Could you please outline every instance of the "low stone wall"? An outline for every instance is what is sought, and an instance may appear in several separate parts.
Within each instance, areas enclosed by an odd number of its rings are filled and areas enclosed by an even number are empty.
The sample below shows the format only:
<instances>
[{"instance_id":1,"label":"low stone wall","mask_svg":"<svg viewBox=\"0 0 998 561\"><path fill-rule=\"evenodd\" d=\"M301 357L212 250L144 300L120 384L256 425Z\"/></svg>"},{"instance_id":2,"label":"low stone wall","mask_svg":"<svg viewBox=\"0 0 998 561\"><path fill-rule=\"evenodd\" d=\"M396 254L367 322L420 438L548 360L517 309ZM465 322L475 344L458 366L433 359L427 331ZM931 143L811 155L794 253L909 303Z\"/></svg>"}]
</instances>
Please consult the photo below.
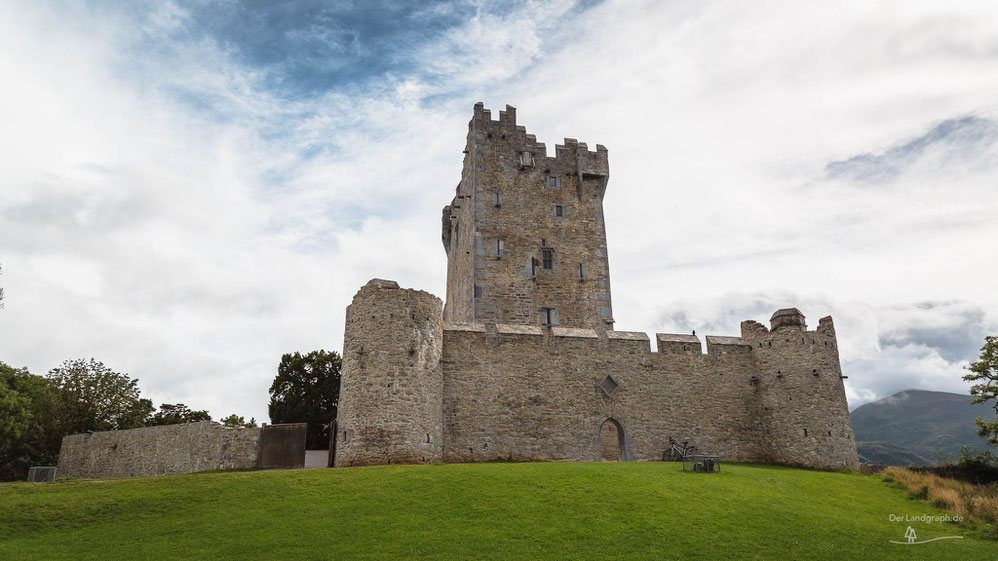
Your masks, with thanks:
<instances>
[{"instance_id":1,"label":"low stone wall","mask_svg":"<svg viewBox=\"0 0 998 561\"><path fill-rule=\"evenodd\" d=\"M260 428L228 428L214 422L203 422L71 435L63 439L58 462L57 477L117 478L168 475L222 469L244 469L257 467Z\"/></svg>"}]
</instances>

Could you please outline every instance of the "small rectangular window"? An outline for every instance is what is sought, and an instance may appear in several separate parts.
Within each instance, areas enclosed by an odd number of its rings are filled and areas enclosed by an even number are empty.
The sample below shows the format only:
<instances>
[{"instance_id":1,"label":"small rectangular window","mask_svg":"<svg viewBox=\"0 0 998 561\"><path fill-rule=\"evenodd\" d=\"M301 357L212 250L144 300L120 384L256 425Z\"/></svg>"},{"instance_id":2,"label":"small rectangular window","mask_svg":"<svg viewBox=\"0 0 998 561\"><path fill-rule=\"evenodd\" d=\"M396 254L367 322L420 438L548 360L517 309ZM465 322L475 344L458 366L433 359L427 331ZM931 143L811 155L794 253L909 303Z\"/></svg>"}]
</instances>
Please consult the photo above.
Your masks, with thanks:
<instances>
[{"instance_id":1,"label":"small rectangular window","mask_svg":"<svg viewBox=\"0 0 998 561\"><path fill-rule=\"evenodd\" d=\"M346 430L342 431L342 440L343 442L347 442L348 440L348 434Z\"/></svg>"},{"instance_id":2,"label":"small rectangular window","mask_svg":"<svg viewBox=\"0 0 998 561\"><path fill-rule=\"evenodd\" d=\"M561 188L561 177L554 175L549 175L547 179L547 185L549 189L554 189L556 190Z\"/></svg>"},{"instance_id":3,"label":"small rectangular window","mask_svg":"<svg viewBox=\"0 0 998 561\"><path fill-rule=\"evenodd\" d=\"M534 259L532 256L530 265L531 277L536 277L537 273L537 269L539 265L539 261L535 258Z\"/></svg>"},{"instance_id":4,"label":"small rectangular window","mask_svg":"<svg viewBox=\"0 0 998 561\"><path fill-rule=\"evenodd\" d=\"M564 206L559 204L554 204L553 207L553 213L554 217L556 217L560 218L564 217Z\"/></svg>"},{"instance_id":5,"label":"small rectangular window","mask_svg":"<svg viewBox=\"0 0 998 561\"><path fill-rule=\"evenodd\" d=\"M481 298L483 295L483 289L480 285L475 285L474 288L474 297L477 298Z\"/></svg>"},{"instance_id":6,"label":"small rectangular window","mask_svg":"<svg viewBox=\"0 0 998 561\"><path fill-rule=\"evenodd\" d=\"M542 265L543 269L553 269L553 249L549 248L542 248Z\"/></svg>"},{"instance_id":7,"label":"small rectangular window","mask_svg":"<svg viewBox=\"0 0 998 561\"><path fill-rule=\"evenodd\" d=\"M542 307L541 310L541 324L548 326L558 325L558 319L557 312L556 308L548 307Z\"/></svg>"},{"instance_id":8,"label":"small rectangular window","mask_svg":"<svg viewBox=\"0 0 998 561\"><path fill-rule=\"evenodd\" d=\"M534 165L534 161L533 154L529 151L521 151L520 156L520 164L521 168L531 167Z\"/></svg>"}]
</instances>

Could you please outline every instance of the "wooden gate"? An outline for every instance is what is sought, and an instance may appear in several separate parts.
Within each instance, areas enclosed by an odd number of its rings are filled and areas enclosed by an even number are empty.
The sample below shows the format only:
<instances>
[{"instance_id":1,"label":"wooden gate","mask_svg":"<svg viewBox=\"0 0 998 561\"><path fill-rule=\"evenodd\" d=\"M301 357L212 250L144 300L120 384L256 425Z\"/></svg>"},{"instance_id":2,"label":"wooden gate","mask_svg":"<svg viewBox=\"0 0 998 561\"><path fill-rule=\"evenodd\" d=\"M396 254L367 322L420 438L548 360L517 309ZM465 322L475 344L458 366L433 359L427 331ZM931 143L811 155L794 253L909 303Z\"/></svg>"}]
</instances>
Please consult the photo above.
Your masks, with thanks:
<instances>
[{"instance_id":1,"label":"wooden gate","mask_svg":"<svg viewBox=\"0 0 998 561\"><path fill-rule=\"evenodd\" d=\"M288 469L303 468L305 463L306 433L307 423L290 423L288 424L277 424L264 426L261 430L258 457L259 469L268 469L283 468Z\"/></svg>"}]
</instances>

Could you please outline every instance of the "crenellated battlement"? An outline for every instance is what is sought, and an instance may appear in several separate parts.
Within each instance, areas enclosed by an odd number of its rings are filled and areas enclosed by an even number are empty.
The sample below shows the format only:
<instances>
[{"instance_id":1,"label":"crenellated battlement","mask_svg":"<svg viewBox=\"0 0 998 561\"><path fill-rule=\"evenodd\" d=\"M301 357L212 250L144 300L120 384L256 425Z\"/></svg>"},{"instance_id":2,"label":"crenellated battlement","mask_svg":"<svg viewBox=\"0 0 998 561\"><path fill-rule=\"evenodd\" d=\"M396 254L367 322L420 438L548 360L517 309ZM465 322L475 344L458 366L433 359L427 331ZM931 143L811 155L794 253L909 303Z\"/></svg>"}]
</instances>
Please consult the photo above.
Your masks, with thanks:
<instances>
[{"instance_id":1,"label":"crenellated battlement","mask_svg":"<svg viewBox=\"0 0 998 561\"><path fill-rule=\"evenodd\" d=\"M546 144L537 140L535 135L527 133L525 127L516 124L516 108L506 104L506 110L500 110L498 120L491 120L491 111L484 108L484 104L480 102L475 105L474 115L469 124L468 152L475 144L488 145L505 144L509 149L517 154L524 152L530 152L535 160L534 168L541 170L555 169L560 170L567 169L596 177L609 176L608 151L606 147L600 144L596 144L596 150L590 151L586 143L573 138L564 138L563 143L555 145L554 156L548 156Z\"/></svg>"},{"instance_id":2,"label":"crenellated battlement","mask_svg":"<svg viewBox=\"0 0 998 561\"><path fill-rule=\"evenodd\" d=\"M582 339L581 343L593 349L605 349L623 343L650 356L666 354L684 354L717 360L731 354L750 353L758 349L786 349L790 347L800 348L800 352L812 352L819 347L835 349L836 345L834 329L830 315L820 320L818 329L812 331L786 330L771 331L759 322L752 320L742 321L742 336L705 335L706 353L702 352L703 347L699 337L689 334L655 333L653 347L651 338L644 332L609 330L603 331L587 328L517 324L494 324L454 322L444 322L443 331L482 333L482 341L500 345L521 341L524 336L536 338L535 344L558 346L563 340ZM493 333L493 337L486 339L486 333Z\"/></svg>"}]
</instances>

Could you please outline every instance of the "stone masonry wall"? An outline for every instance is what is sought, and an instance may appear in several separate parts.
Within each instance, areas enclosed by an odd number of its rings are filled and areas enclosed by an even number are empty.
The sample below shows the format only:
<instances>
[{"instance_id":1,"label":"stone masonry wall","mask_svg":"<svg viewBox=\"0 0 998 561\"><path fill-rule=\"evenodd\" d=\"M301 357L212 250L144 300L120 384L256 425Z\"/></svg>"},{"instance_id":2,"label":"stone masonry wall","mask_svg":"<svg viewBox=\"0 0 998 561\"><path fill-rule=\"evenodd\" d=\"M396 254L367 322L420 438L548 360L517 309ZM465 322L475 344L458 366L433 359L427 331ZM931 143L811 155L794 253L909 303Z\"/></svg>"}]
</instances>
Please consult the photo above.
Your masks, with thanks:
<instances>
[{"instance_id":1,"label":"stone masonry wall","mask_svg":"<svg viewBox=\"0 0 998 561\"><path fill-rule=\"evenodd\" d=\"M338 430L335 465L342 466L395 463L428 463L441 461L442 420L442 375L440 365L442 342L442 301L425 291L400 289L396 282L374 279L357 293L347 311L337 426Z\"/></svg>"},{"instance_id":2,"label":"stone masonry wall","mask_svg":"<svg viewBox=\"0 0 998 561\"><path fill-rule=\"evenodd\" d=\"M658 334L659 352L651 352L646 334L610 331L601 339L594 330L500 325L491 334L482 325L447 326L444 331L444 458L447 462L498 459L599 461L600 455L599 428L610 417L623 426L626 460L660 460L671 437L680 442L688 440L704 451L732 461L771 461L822 467L857 466L858 462L836 356L823 351L830 336L819 331L804 334L807 345L774 344L778 351L769 351L768 340L707 336L708 354L702 354L699 342L692 336ZM609 397L599 385L609 376L617 387ZM783 367L783 378L766 375L775 364ZM757 344L762 342L766 350L759 354ZM815 378L812 369L825 373Z\"/></svg>"},{"instance_id":3,"label":"stone masonry wall","mask_svg":"<svg viewBox=\"0 0 998 561\"><path fill-rule=\"evenodd\" d=\"M469 322L474 319L474 264L475 260L474 253L476 235L474 220L475 213L474 186L477 182L478 171L481 166L481 155L467 148L464 152L464 160L461 179L455 191L455 196L450 205L444 206L442 220L442 241L448 257L447 282L447 301L444 312L448 321ZM477 134L473 126L469 125L467 144L471 148Z\"/></svg>"},{"instance_id":4,"label":"stone masonry wall","mask_svg":"<svg viewBox=\"0 0 998 561\"><path fill-rule=\"evenodd\" d=\"M215 422L203 422L71 435L64 438L61 446L57 470L58 477L86 477L93 478L136 477L167 475L222 469L247 469L256 467L260 428L227 428Z\"/></svg>"},{"instance_id":5,"label":"stone masonry wall","mask_svg":"<svg viewBox=\"0 0 998 561\"><path fill-rule=\"evenodd\" d=\"M701 355L699 342L685 351L651 352L646 334L610 331L601 339L593 329L552 328L550 333L537 326L498 326L493 336L479 326L446 327L444 334L444 456L446 461L475 461L495 459L599 461L600 455L599 429L605 419L614 418L623 428L626 460L660 460L668 447L668 438L695 443L703 450L722 454L728 460L749 461L763 459L768 449L764 440L764 428L753 404L752 355L745 345L716 345L713 355ZM609 397L600 386L608 375L618 387Z\"/></svg>"}]
</instances>

